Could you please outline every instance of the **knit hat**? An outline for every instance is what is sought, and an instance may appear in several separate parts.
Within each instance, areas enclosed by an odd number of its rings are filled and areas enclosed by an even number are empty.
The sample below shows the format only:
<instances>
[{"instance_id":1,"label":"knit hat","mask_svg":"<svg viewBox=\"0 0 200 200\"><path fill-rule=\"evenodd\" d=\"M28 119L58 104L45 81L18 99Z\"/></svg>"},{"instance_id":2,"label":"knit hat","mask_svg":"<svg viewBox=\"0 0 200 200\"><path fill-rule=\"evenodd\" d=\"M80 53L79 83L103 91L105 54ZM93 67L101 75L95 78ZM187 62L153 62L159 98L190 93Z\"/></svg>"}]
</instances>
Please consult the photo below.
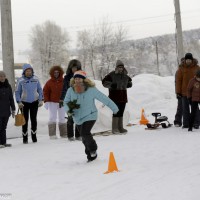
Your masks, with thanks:
<instances>
[{"instance_id":1,"label":"knit hat","mask_svg":"<svg viewBox=\"0 0 200 200\"><path fill-rule=\"evenodd\" d=\"M116 67L121 66L125 67L124 66L124 64L121 60L117 60L116 65Z\"/></svg>"},{"instance_id":2,"label":"knit hat","mask_svg":"<svg viewBox=\"0 0 200 200\"><path fill-rule=\"evenodd\" d=\"M0 71L0 76L5 76L6 78L6 75L4 71Z\"/></svg>"},{"instance_id":3,"label":"knit hat","mask_svg":"<svg viewBox=\"0 0 200 200\"><path fill-rule=\"evenodd\" d=\"M189 59L192 60L193 60L193 55L190 53L186 53L185 56L185 60Z\"/></svg>"},{"instance_id":4,"label":"knit hat","mask_svg":"<svg viewBox=\"0 0 200 200\"><path fill-rule=\"evenodd\" d=\"M79 70L75 72L73 76L73 78L79 78L86 79L87 78L86 74L87 73L81 70Z\"/></svg>"}]
</instances>

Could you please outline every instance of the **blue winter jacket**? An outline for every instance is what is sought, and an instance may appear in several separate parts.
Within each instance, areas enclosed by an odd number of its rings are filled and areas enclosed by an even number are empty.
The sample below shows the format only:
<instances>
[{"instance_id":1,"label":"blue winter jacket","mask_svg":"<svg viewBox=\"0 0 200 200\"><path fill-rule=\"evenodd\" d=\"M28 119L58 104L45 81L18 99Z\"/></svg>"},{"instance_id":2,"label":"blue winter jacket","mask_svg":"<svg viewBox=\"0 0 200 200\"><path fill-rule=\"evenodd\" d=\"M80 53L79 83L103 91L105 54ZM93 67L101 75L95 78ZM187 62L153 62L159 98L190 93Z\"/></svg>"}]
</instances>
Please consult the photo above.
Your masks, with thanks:
<instances>
[{"instance_id":1,"label":"blue winter jacket","mask_svg":"<svg viewBox=\"0 0 200 200\"><path fill-rule=\"evenodd\" d=\"M95 103L95 99L99 100L101 102L110 108L113 112L113 113L117 113L119 109L113 101L101 92L95 87L89 87L85 92L81 93L76 93L72 87L70 87L67 91L67 93L65 97L64 102L65 111L68 112L69 108L67 105L67 103L76 99L77 100L77 104L80 104L80 108L78 109L74 109L74 112L73 119L75 123L75 124L80 125L87 121L93 120L97 120L97 114L98 112Z\"/></svg>"},{"instance_id":2,"label":"blue winter jacket","mask_svg":"<svg viewBox=\"0 0 200 200\"><path fill-rule=\"evenodd\" d=\"M19 102L26 102L31 103L37 100L42 101L43 99L43 93L42 88L37 76L34 75L34 73L33 69L30 64L26 64L23 66L23 70L22 77L18 79L16 86L15 97L16 95L16 101ZM33 73L33 76L31 77L25 77L24 73L26 69L32 69Z\"/></svg>"}]
</instances>

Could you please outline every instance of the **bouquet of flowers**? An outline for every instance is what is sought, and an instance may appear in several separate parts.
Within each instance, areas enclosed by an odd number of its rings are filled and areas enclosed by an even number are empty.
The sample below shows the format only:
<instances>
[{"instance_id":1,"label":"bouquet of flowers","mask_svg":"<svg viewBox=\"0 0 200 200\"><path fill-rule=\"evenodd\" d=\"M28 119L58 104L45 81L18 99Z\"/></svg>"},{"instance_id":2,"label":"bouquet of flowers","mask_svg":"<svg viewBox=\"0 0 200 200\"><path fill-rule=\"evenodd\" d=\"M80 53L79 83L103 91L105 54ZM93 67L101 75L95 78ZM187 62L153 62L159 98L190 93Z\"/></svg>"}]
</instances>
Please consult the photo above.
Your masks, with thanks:
<instances>
[{"instance_id":1,"label":"bouquet of flowers","mask_svg":"<svg viewBox=\"0 0 200 200\"><path fill-rule=\"evenodd\" d=\"M68 114L67 112L69 118L73 118L72 117L74 114L74 109L79 109L80 108L80 104L77 104L77 99L74 100L67 103L67 104L69 108Z\"/></svg>"}]
</instances>

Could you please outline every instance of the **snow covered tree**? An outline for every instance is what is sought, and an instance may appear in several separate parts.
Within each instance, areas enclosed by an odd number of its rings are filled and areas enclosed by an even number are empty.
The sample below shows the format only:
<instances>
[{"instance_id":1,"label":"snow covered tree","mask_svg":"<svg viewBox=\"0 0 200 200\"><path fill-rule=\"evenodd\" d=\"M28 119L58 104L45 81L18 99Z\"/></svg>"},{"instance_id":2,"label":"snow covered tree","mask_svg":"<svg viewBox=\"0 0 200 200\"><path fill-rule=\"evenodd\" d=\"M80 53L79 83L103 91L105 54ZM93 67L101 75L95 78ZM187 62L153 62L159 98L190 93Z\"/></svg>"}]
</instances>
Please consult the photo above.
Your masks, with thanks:
<instances>
[{"instance_id":1,"label":"snow covered tree","mask_svg":"<svg viewBox=\"0 0 200 200\"><path fill-rule=\"evenodd\" d=\"M44 79L47 79L49 77L48 73L50 68L54 65L61 65L65 66L67 65L68 57L68 52L69 36L67 32L63 30L57 25L53 22L49 21L46 21L45 23L41 25L37 25L32 28L31 36L30 37L32 48L31 60L33 65L36 70L40 70L41 74Z\"/></svg>"}]
</instances>

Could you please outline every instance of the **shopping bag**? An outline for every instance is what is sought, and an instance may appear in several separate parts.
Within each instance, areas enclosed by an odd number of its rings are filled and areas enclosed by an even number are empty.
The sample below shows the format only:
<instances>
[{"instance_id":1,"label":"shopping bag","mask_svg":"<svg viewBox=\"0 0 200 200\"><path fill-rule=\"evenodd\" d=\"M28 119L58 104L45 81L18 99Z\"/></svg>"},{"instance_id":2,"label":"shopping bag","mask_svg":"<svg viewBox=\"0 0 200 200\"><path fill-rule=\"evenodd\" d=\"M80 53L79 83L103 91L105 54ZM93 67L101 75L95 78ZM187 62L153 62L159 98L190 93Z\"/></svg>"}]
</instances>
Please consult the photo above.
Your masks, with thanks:
<instances>
[{"instance_id":1,"label":"shopping bag","mask_svg":"<svg viewBox=\"0 0 200 200\"><path fill-rule=\"evenodd\" d=\"M15 116L15 126L22 126L26 123L23 112L23 108L22 110L18 109L18 111L16 115ZM21 113L18 112L21 111Z\"/></svg>"}]
</instances>

